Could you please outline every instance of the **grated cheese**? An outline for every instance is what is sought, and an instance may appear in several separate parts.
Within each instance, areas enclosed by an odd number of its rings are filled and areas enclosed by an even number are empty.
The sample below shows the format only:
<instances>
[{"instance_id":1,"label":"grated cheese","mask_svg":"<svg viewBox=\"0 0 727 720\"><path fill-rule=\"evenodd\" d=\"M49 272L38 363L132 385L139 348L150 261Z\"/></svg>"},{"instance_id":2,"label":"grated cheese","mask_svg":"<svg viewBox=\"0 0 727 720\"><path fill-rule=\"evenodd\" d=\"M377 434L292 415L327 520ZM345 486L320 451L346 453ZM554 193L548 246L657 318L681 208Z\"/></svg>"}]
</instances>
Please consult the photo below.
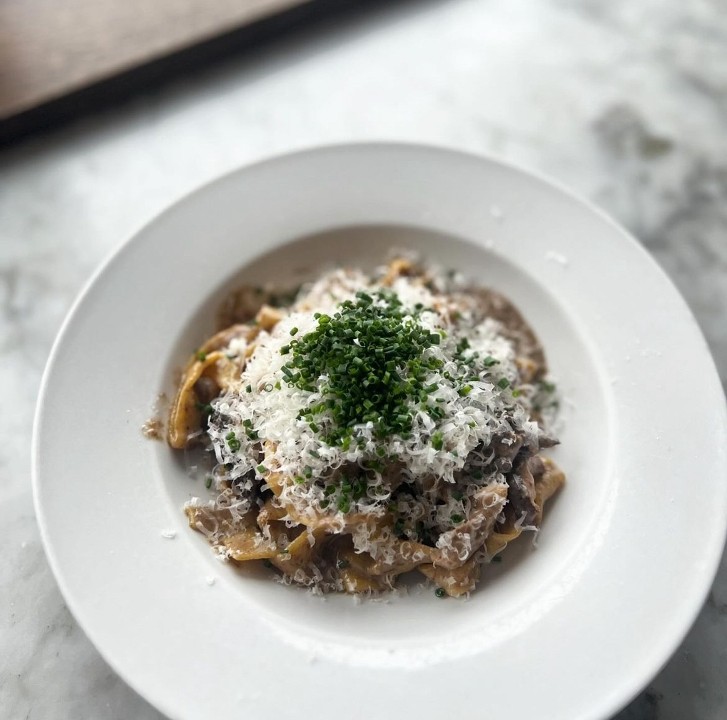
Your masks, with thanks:
<instances>
[{"instance_id":1,"label":"grated cheese","mask_svg":"<svg viewBox=\"0 0 727 720\"><path fill-rule=\"evenodd\" d=\"M282 368L287 358L280 350L290 343L293 328L299 338L317 329L316 312L334 313L342 301L354 299L358 291L374 292L379 286L362 272L339 269L326 274L303 291L299 299L271 331L260 331L254 349L238 381L226 393L213 401L208 433L218 463L225 468L224 477L237 483L236 490L243 497L266 480L267 467L261 467L261 446L267 442L275 450L265 461L288 478L305 475L324 482L349 464L361 466L379 453L397 457L404 475L414 482L434 476L450 484L473 464L486 465L493 455L484 453L496 435L508 437L514 430L536 440L540 431L537 424L529 419L532 388L521 387L522 396L516 403L511 392L519 377L512 345L501 333L501 326L495 320L476 321L470 309L456 304L445 290L458 280L433 275L428 289L421 281L402 276L395 279L390 287L410 317L432 333L442 333L441 344L425 349L425 356L439 359L442 367L427 374L424 385L437 387L428 397L441 409L442 417L434 417L415 400L408 401L414 423L409 437L395 435L382 439L375 436L372 423L361 423L354 428L356 440L349 449L328 445L321 437L331 419L321 415L318 433L300 415L326 399L320 392L302 390L286 382ZM325 506L324 488L317 482L285 485L281 498L305 515ZM391 493L383 475L375 472L364 497L354 502L355 509L374 516L384 515ZM463 396L456 378L459 363L475 357L491 357L497 376L482 373L478 380L468 381L469 393ZM455 511L468 508L468 498L457 508L454 501L438 508L434 515L422 503L410 509L412 518L420 518L428 524L443 524ZM376 552L363 527L353 535L356 550ZM235 340L226 351L236 355L246 349L245 341ZM233 432L240 445L232 450L226 439ZM465 338L469 346L458 354L458 346ZM498 386L495 380L506 383L507 389ZM442 447L436 446L432 438L438 437ZM482 482L502 479L490 476ZM386 544L379 537L374 545ZM340 532L346 524L341 516ZM415 307L426 308L417 314Z\"/></svg>"}]
</instances>

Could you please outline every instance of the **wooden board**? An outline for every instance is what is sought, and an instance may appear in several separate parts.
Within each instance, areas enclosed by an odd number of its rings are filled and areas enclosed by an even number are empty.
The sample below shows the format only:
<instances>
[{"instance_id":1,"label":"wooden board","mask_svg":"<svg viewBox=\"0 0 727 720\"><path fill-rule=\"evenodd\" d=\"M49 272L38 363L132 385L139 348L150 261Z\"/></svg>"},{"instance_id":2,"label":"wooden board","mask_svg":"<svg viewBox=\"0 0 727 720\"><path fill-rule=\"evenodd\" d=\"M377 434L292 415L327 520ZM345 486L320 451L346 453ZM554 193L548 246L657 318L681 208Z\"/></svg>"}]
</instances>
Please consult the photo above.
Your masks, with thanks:
<instances>
[{"instance_id":1,"label":"wooden board","mask_svg":"<svg viewBox=\"0 0 727 720\"><path fill-rule=\"evenodd\" d=\"M47 103L139 66L298 6L313 0L0 0L0 121Z\"/></svg>"}]
</instances>

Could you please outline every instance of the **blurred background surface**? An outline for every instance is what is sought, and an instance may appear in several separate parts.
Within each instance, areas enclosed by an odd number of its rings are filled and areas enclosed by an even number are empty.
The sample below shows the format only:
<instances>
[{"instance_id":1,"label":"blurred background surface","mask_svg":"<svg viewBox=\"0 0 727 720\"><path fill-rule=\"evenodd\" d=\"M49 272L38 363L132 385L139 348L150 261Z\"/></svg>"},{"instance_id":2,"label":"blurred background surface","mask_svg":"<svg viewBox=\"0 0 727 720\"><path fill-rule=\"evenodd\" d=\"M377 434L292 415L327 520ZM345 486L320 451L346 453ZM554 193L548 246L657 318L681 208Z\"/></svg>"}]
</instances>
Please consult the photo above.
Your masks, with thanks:
<instances>
[{"instance_id":1,"label":"blurred background surface","mask_svg":"<svg viewBox=\"0 0 727 720\"><path fill-rule=\"evenodd\" d=\"M266 0L251 2L98 2L89 18L82 15L85 2L0 1L0 223L0 438L0 607L0 718L161 719L160 715L114 675L69 616L45 561L32 509L29 451L32 417L41 374L54 336L75 295L104 257L144 223L181 196L222 173L267 156L324 143L383 139L431 143L500 157L550 175L601 206L636 235L675 282L696 315L714 355L724 384L727 380L727 54L727 17L722 0L417 0L382 2ZM724 563L706 604L688 639L647 690L618 716L619 720L723 720L727 715L727 570Z\"/></svg>"}]
</instances>

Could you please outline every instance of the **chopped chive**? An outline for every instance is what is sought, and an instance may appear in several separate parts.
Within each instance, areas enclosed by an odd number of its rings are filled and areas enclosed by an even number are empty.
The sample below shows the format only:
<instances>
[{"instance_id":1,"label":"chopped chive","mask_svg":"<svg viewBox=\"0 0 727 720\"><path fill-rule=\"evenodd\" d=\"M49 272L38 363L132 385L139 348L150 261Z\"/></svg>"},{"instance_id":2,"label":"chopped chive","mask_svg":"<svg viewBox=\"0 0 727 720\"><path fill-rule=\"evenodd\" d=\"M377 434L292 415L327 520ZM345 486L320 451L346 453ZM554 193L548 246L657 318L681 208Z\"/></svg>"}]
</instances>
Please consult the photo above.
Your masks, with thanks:
<instances>
[{"instance_id":1,"label":"chopped chive","mask_svg":"<svg viewBox=\"0 0 727 720\"><path fill-rule=\"evenodd\" d=\"M422 359L423 351L440 341L440 335L428 331L407 313L398 297L390 291L381 290L371 294L359 292L354 300L342 302L333 316L316 313L317 327L290 344L290 357L286 366L290 373L284 371L288 384L308 392L321 392L332 423L326 430L326 441L347 451L351 446L348 429L358 424L373 422L377 438L383 438L395 434L404 436L410 433L413 421L408 405L411 397L426 401L427 394L437 388L423 385L427 370L441 367L442 362L434 358ZM326 377L325 388L321 382L322 377Z\"/></svg>"},{"instance_id":2,"label":"chopped chive","mask_svg":"<svg viewBox=\"0 0 727 720\"><path fill-rule=\"evenodd\" d=\"M239 451L241 447L241 443L240 442L237 438L234 438L227 441L228 446L231 452L237 452Z\"/></svg>"},{"instance_id":3,"label":"chopped chive","mask_svg":"<svg viewBox=\"0 0 727 720\"><path fill-rule=\"evenodd\" d=\"M338 500L337 506L338 510L344 514L350 512L350 501L347 497L343 497Z\"/></svg>"}]
</instances>

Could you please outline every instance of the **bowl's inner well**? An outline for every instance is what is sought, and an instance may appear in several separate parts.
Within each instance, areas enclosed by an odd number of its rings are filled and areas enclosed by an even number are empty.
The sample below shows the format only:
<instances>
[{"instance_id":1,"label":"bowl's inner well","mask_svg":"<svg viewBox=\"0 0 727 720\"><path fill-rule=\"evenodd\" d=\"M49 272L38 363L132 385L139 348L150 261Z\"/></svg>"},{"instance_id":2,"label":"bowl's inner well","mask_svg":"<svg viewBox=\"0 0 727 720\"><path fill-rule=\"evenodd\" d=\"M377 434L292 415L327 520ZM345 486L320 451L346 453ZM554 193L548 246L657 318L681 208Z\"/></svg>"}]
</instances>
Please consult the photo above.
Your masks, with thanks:
<instances>
[{"instance_id":1,"label":"bowl's inner well","mask_svg":"<svg viewBox=\"0 0 727 720\"><path fill-rule=\"evenodd\" d=\"M357 602L346 596L315 597L301 588L284 586L271 580L272 571L221 564L213 555L204 538L191 530L181 533L190 544L190 571L214 575L232 586L240 603L253 604L261 620L270 619L272 626L289 628L293 635L341 639L389 648L403 644L421 645L436 640L465 638L477 628L491 628L494 640L497 626L506 633L516 632L554 602L574 578L608 519L608 449L612 433L603 375L589 349L587 328L580 328L558 303L557 288L546 286L505 260L496 246L489 249L469 241L414 228L376 226L345 228L292 241L256 259L222 282L218 291L204 301L170 350L162 381L168 394L173 394L172 377L188 356L214 329L215 312L228 292L241 285L274 282L286 287L311 278L326 267L345 265L369 269L382 263L394 248L411 249L446 268L458 270L475 283L499 290L514 302L539 335L561 394L561 445L551 453L567 474L567 484L548 506L535 550L530 536L523 537L506 550L503 562L484 568L482 580L469 601L439 600L429 587L421 590L418 578L405 594L393 595L382 602ZM189 477L183 455L159 444L156 454L166 496L184 524L182 505L192 496L206 497L203 481Z\"/></svg>"}]
</instances>

